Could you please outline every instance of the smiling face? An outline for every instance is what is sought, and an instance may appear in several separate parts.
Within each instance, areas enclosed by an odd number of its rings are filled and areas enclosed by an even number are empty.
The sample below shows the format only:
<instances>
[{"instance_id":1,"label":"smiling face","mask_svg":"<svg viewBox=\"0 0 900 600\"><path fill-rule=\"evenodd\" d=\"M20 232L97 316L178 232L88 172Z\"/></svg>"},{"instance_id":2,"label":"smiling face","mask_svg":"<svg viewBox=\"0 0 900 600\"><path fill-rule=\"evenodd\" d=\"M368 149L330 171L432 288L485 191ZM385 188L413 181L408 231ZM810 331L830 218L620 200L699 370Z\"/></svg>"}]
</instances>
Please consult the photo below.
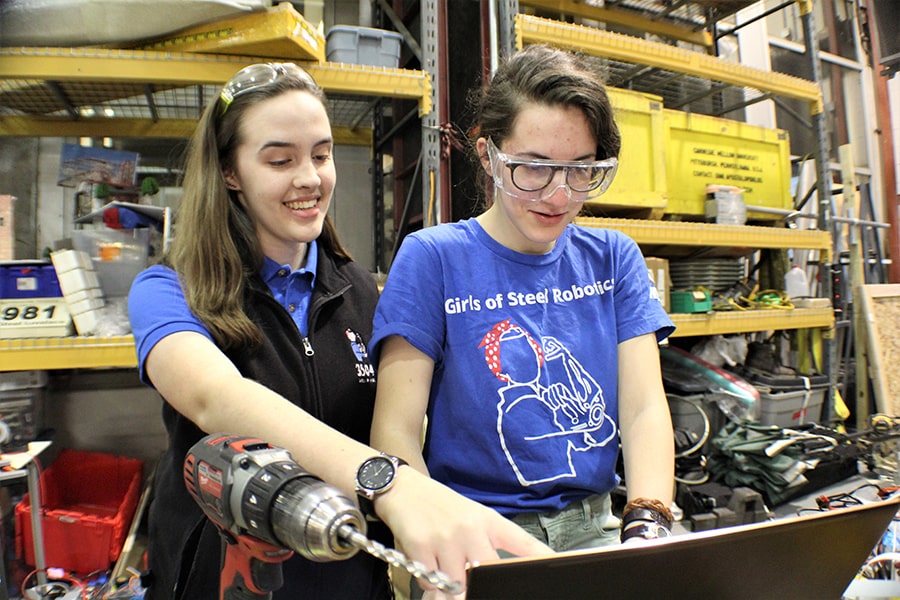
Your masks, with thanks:
<instances>
[{"instance_id":1,"label":"smiling face","mask_svg":"<svg viewBox=\"0 0 900 600\"><path fill-rule=\"evenodd\" d=\"M280 264L289 264L296 269L304 264L308 245L320 235L331 200L336 178L333 156L333 141L330 123L324 105L308 92L294 90L281 94L250 107L243 116L239 132L240 141L235 153L235 167L224 174L228 187L237 191L240 202L253 222L263 253Z\"/></svg>"},{"instance_id":2,"label":"smiling face","mask_svg":"<svg viewBox=\"0 0 900 600\"><path fill-rule=\"evenodd\" d=\"M564 183L565 171L556 171L548 189L557 188L548 197L541 199L542 193L534 193L534 200L512 197L499 188L494 188L494 203L478 219L489 235L508 248L522 253L543 254L551 250L567 225L575 218L582 206L582 202L572 200ZM559 105L529 104L519 112L509 136L500 143L499 148L503 153L517 157L550 160L585 161L595 159L597 144L587 119L579 108ZM484 167L490 177L492 166L487 154L487 141L482 137L478 142L478 151ZM501 174L508 181L508 173ZM500 169L509 170L504 166L498 165Z\"/></svg>"}]
</instances>

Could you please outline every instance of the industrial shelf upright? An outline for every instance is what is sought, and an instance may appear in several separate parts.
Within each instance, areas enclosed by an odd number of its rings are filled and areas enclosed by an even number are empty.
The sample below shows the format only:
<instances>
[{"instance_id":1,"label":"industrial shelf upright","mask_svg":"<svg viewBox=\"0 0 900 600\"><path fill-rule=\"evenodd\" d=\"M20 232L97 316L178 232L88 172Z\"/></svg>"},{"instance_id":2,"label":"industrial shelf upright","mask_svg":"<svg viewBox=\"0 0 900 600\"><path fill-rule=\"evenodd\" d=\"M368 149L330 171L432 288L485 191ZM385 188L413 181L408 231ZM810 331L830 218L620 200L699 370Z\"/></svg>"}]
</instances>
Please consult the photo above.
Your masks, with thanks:
<instances>
[{"instance_id":1,"label":"industrial shelf upright","mask_svg":"<svg viewBox=\"0 0 900 600\"><path fill-rule=\"evenodd\" d=\"M445 156L442 150L442 136L441 129L447 105L446 72L446 25L447 5L445 0L397 1L390 5L384 0L374 4L373 18L376 24L386 29L393 28L403 33L411 57L400 57L430 76L430 110L426 113L411 111L408 101L401 98L383 101L375 110L373 129L375 136L373 167L376 177L374 195L376 207L375 240L376 267L381 271L387 271L393 255L405 235L413 230L449 220L449 182ZM391 147L393 214L388 217L383 187L385 178L383 159L387 145ZM413 30L418 30L419 38L414 37ZM412 23L418 19L418 28Z\"/></svg>"}]
</instances>

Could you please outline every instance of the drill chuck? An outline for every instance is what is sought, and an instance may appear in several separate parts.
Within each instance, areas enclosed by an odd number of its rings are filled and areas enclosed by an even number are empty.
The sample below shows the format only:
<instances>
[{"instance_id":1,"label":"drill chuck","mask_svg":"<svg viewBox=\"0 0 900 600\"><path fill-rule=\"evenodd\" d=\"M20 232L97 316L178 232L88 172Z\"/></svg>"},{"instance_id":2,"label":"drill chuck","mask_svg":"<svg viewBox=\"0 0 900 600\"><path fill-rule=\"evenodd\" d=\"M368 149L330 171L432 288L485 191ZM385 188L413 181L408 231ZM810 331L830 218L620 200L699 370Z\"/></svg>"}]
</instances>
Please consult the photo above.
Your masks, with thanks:
<instances>
[{"instance_id":1,"label":"drill chuck","mask_svg":"<svg viewBox=\"0 0 900 600\"><path fill-rule=\"evenodd\" d=\"M365 535L366 529L365 520L356 505L336 488L307 472L292 460L288 452L256 439L222 435L210 435L194 446L185 461L185 481L188 489L208 517L232 538L249 536L275 546L293 550L308 559L320 562L349 559L359 550L338 533L346 525Z\"/></svg>"},{"instance_id":2,"label":"drill chuck","mask_svg":"<svg viewBox=\"0 0 900 600\"><path fill-rule=\"evenodd\" d=\"M341 530L346 525L364 534L366 530L364 518L355 505L336 488L314 478L305 477L292 480L283 487L275 498L270 511L273 533L282 544L310 560L321 562L347 559L359 550L342 537Z\"/></svg>"}]
</instances>

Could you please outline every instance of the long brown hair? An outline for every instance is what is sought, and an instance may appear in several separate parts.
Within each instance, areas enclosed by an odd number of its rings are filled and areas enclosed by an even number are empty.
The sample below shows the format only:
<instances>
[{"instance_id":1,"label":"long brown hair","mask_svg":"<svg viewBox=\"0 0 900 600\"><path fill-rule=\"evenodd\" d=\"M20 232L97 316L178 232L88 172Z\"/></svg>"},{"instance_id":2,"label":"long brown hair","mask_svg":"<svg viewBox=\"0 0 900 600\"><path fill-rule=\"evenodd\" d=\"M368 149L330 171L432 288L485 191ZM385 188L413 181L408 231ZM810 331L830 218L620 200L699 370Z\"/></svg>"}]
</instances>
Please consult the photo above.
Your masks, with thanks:
<instances>
[{"instance_id":1,"label":"long brown hair","mask_svg":"<svg viewBox=\"0 0 900 600\"><path fill-rule=\"evenodd\" d=\"M247 110L258 103L293 90L300 90L315 96L328 109L324 92L310 80L284 75L265 85L241 93L225 106L220 97L207 106L189 143L187 150L182 201L178 209L174 239L163 261L178 273L189 309L207 326L217 345L225 349L262 342L262 333L246 314L243 307L245 287L248 279L261 269L264 257L253 223L238 200L236 191L227 189L223 173L234 166L236 149L241 142L240 125ZM322 232L317 241L322 250L336 257L349 260L350 256L340 242L331 218L326 215Z\"/></svg>"}]
</instances>

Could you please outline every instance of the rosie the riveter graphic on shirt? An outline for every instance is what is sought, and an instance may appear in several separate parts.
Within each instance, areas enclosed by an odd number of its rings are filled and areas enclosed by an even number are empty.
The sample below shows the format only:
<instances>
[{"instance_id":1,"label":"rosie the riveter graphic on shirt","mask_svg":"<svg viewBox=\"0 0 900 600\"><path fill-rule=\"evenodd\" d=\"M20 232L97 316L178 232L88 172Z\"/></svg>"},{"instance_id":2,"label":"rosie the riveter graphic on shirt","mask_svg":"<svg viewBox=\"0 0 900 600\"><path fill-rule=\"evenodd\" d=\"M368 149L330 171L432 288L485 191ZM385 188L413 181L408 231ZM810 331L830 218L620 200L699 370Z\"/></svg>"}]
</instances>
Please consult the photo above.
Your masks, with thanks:
<instances>
[{"instance_id":1,"label":"rosie the riveter graphic on shirt","mask_svg":"<svg viewBox=\"0 0 900 600\"><path fill-rule=\"evenodd\" d=\"M506 386L499 388L497 430L503 450L521 485L526 486L576 476L572 458L575 452L587 452L606 445L616 438L616 425L607 413L602 389L565 346L552 336L541 337L540 344L523 328L507 319L496 324L483 338L478 347L484 349L487 368Z\"/></svg>"}]
</instances>

